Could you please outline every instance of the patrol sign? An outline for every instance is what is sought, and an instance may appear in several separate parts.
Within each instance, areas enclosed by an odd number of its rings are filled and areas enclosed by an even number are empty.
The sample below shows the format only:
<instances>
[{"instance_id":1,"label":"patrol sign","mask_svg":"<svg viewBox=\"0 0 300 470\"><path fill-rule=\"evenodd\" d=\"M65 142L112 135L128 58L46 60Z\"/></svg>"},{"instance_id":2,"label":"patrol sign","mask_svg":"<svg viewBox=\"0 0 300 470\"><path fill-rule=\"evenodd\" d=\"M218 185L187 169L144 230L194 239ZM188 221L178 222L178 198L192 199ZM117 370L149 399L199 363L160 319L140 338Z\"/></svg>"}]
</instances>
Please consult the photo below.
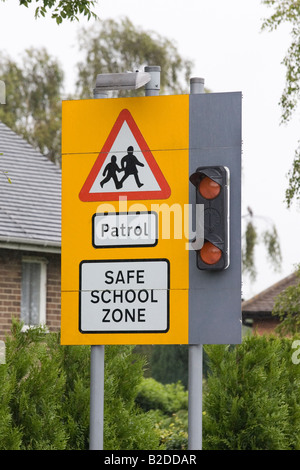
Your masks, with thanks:
<instances>
[{"instance_id":1,"label":"patrol sign","mask_svg":"<svg viewBox=\"0 0 300 470\"><path fill-rule=\"evenodd\" d=\"M132 212L134 213L96 213L93 217L93 246L96 248L100 248L134 246L152 246L156 245L158 241L157 234L158 223L157 220L157 213L149 211L151 212L138 213Z\"/></svg>"},{"instance_id":2,"label":"patrol sign","mask_svg":"<svg viewBox=\"0 0 300 470\"><path fill-rule=\"evenodd\" d=\"M241 242L240 238L241 116L241 93L223 93L218 94L187 95L65 101L62 110L62 213L61 344L174 344L239 343L241 335ZM198 270L196 247L201 248L203 236L197 239L201 222L196 215L203 213L197 209L198 185L191 184L190 177L200 168L225 167L230 177L229 205L228 238L230 245L230 261L224 270ZM208 200L207 209L203 216L204 224L216 225L221 218L210 219L216 204ZM226 193L220 184L220 194Z\"/></svg>"}]
</instances>

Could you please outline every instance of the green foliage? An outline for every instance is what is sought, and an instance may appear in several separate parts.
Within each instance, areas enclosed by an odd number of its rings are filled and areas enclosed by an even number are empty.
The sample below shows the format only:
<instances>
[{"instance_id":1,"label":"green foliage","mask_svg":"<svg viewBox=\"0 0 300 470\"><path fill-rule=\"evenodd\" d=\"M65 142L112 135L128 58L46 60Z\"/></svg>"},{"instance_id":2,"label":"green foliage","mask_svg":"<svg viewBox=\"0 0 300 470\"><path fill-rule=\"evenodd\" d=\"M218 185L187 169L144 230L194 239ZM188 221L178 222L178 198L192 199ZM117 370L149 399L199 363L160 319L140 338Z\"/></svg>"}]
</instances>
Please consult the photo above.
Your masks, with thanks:
<instances>
[{"instance_id":1,"label":"green foliage","mask_svg":"<svg viewBox=\"0 0 300 470\"><path fill-rule=\"evenodd\" d=\"M105 348L106 357L105 378L105 412L104 433L105 437L104 448L108 450L110 449L119 450L133 449L138 450L153 450L159 448L159 437L154 429L154 425L151 415L142 412L137 406L135 400L143 374L144 360L132 354L133 346L110 346Z\"/></svg>"},{"instance_id":2,"label":"green foliage","mask_svg":"<svg viewBox=\"0 0 300 470\"><path fill-rule=\"evenodd\" d=\"M89 346L61 346L58 334L48 333L42 328L30 329L26 332L22 332L20 323L13 321L12 335L6 340L6 364L0 364L0 450L83 450L89 447L90 351ZM104 430L104 445L106 449L159 449L159 437L150 414L142 412L135 403L137 388L143 373L143 360L132 353L132 348L125 346L106 346Z\"/></svg>"},{"instance_id":3,"label":"green foliage","mask_svg":"<svg viewBox=\"0 0 300 470\"><path fill-rule=\"evenodd\" d=\"M282 108L282 119L284 122L289 120L296 107L300 97L300 4L299 0L262 0L262 3L272 8L273 12L271 16L263 21L262 29L264 29L271 31L275 30L283 23L287 23L291 25L291 35L292 41L283 62L286 68L286 83L284 91L281 97L280 103Z\"/></svg>"},{"instance_id":4,"label":"green foliage","mask_svg":"<svg viewBox=\"0 0 300 470\"><path fill-rule=\"evenodd\" d=\"M233 347L222 345L206 347L210 362L211 373L208 378L204 404L203 428L204 434L204 448L218 450L291 450L300 448L300 398L299 394L300 376L300 367L292 363L292 341L287 339L259 337L247 337L241 345Z\"/></svg>"},{"instance_id":5,"label":"green foliage","mask_svg":"<svg viewBox=\"0 0 300 470\"><path fill-rule=\"evenodd\" d=\"M10 407L11 397L13 393L15 386L15 379L14 374L10 372L6 364L0 364L0 400L1 404L0 409L0 450L8 450L12 449L19 450L21 447L22 440L22 436L20 431L17 426L13 423L13 419Z\"/></svg>"},{"instance_id":6,"label":"green foliage","mask_svg":"<svg viewBox=\"0 0 300 470\"><path fill-rule=\"evenodd\" d=\"M289 172L288 177L289 175L289 185L287 189L286 190L286 195L285 193L286 198L287 208L291 207L291 205L294 199L298 200L299 202L300 198L300 142L299 140L298 146L297 150L296 148L292 169Z\"/></svg>"},{"instance_id":7,"label":"green foliage","mask_svg":"<svg viewBox=\"0 0 300 470\"><path fill-rule=\"evenodd\" d=\"M59 365L59 355L48 349L45 339L45 332L41 329L30 330L25 334L21 332L21 324L13 323L13 336L8 339L6 344L8 373L13 379L9 405L11 412L13 428L17 429L22 440L19 448L29 450L44 450L65 449L67 440L67 434L60 416L62 409L61 397L63 393L65 376Z\"/></svg>"},{"instance_id":8,"label":"green foliage","mask_svg":"<svg viewBox=\"0 0 300 470\"><path fill-rule=\"evenodd\" d=\"M298 267L297 276L297 284L290 286L277 296L272 312L272 316L273 315L279 318L280 322L276 329L279 334L284 336L287 335L294 335L300 332L300 267Z\"/></svg>"},{"instance_id":9,"label":"green foliage","mask_svg":"<svg viewBox=\"0 0 300 470\"><path fill-rule=\"evenodd\" d=\"M184 345L154 345L152 353L149 359L151 370L151 376L159 382L163 384L174 383L181 381L186 389L188 385L188 346Z\"/></svg>"},{"instance_id":10,"label":"green foliage","mask_svg":"<svg viewBox=\"0 0 300 470\"><path fill-rule=\"evenodd\" d=\"M267 260L275 271L280 269L282 258L278 234L275 225L265 217L261 217L255 216L250 208L248 206L248 213L245 217L247 218L247 223L244 235L243 251L242 254L243 271L248 274L253 281L256 277L255 254L255 249L259 243L263 244L267 252ZM259 219L267 224L268 228L261 231L260 236L259 235L259 230L256 223Z\"/></svg>"},{"instance_id":11,"label":"green foliage","mask_svg":"<svg viewBox=\"0 0 300 470\"><path fill-rule=\"evenodd\" d=\"M155 420L157 432L159 433L160 439L161 444L165 450L188 450L188 410L180 410L177 412L172 414L171 416L163 414L160 410L150 412Z\"/></svg>"},{"instance_id":12,"label":"green foliage","mask_svg":"<svg viewBox=\"0 0 300 470\"><path fill-rule=\"evenodd\" d=\"M276 228L274 224L270 230L266 230L262 233L263 241L264 244L266 248L269 262L271 263L275 271L276 270L280 269L282 259L278 233Z\"/></svg>"},{"instance_id":13,"label":"green foliage","mask_svg":"<svg viewBox=\"0 0 300 470\"><path fill-rule=\"evenodd\" d=\"M108 73L118 73L128 71L143 70L145 65L156 65L161 66L161 94L173 94L186 92L192 68L192 62L181 57L174 42L159 35L152 31L146 31L133 25L127 17L118 22L112 19L105 20L100 23L96 23L90 27L82 29L79 36L80 49L84 54L84 60L78 64L77 92L80 98L91 98L97 74ZM137 96L145 94L143 89L139 89L135 92L131 91L118 92L118 96Z\"/></svg>"},{"instance_id":14,"label":"green foliage","mask_svg":"<svg viewBox=\"0 0 300 470\"><path fill-rule=\"evenodd\" d=\"M300 99L300 0L262 0L262 3L272 8L273 12L270 17L263 21L262 29L270 31L276 30L281 24L286 23L291 26L291 42L286 54L282 62L285 67L286 72L285 81L285 86L280 99L281 115L282 123L287 123L294 114ZM294 198L300 200L300 140L298 146L295 152L294 160L292 168L289 173L289 186L286 191L286 198L287 206L290 207Z\"/></svg>"},{"instance_id":15,"label":"green foliage","mask_svg":"<svg viewBox=\"0 0 300 470\"><path fill-rule=\"evenodd\" d=\"M51 57L45 49L36 49L32 48L25 51L19 64L8 57L0 54L0 78L6 82L6 105L0 107L0 120L9 127L24 138L34 147L53 161L60 161L61 105L61 98L63 86L64 74L57 60Z\"/></svg>"},{"instance_id":16,"label":"green foliage","mask_svg":"<svg viewBox=\"0 0 300 470\"><path fill-rule=\"evenodd\" d=\"M157 409L168 415L183 409L187 410L188 406L188 395L181 382L164 385L152 378L144 378L140 383L137 396L136 401L144 411L155 410Z\"/></svg>"},{"instance_id":17,"label":"green foliage","mask_svg":"<svg viewBox=\"0 0 300 470\"><path fill-rule=\"evenodd\" d=\"M244 236L245 241L244 245L244 249L242 254L243 256L243 270L249 274L252 279L255 279L256 275L255 262L254 256L256 243L257 243L257 234L256 229L252 221L249 221L246 227L246 230Z\"/></svg>"},{"instance_id":18,"label":"green foliage","mask_svg":"<svg viewBox=\"0 0 300 470\"><path fill-rule=\"evenodd\" d=\"M203 436L204 449L225 450L300 450L300 365L291 359L295 356L295 341L286 338L247 337L238 346L214 345L206 346L209 359L210 372L204 389ZM78 450L88 449L89 415L90 352L89 346L61 346L58 334L46 333L42 327L22 332L20 323L13 322L12 336L6 340L6 364L0 364L0 450L18 449L22 450L55 449ZM174 450L187 449L188 431L188 393L180 382L163 385L150 378L143 378L144 360L129 346L105 346L105 401L104 448L112 450L133 450L159 449Z\"/></svg>"},{"instance_id":19,"label":"green foliage","mask_svg":"<svg viewBox=\"0 0 300 470\"><path fill-rule=\"evenodd\" d=\"M64 77L63 69L56 59L50 56L46 50L32 48L25 51L18 62L0 53L0 78L6 83L6 105L0 107L0 120L9 127L24 138L35 148L55 163L61 163L61 102L63 93ZM129 70L141 69L146 65L161 65L161 93L181 93L188 90L187 86L193 64L188 60L181 58L173 41L160 36L153 32L147 32L135 27L127 18L119 23L113 20L106 20L91 27L82 30L79 36L79 50L83 52L85 59L78 64L76 87L80 98L91 98L97 74L109 72L125 72ZM90 4L94 2L71 2L67 0L58 2L53 0L45 2L43 8L49 8L51 3L58 8L80 11L79 4ZM136 94L144 94L144 89L139 89ZM57 20L61 17L61 13L52 13L57 16ZM129 92L130 96L134 96L134 92ZM31 2L23 2L24 5ZM42 14L42 9L38 10Z\"/></svg>"},{"instance_id":20,"label":"green foliage","mask_svg":"<svg viewBox=\"0 0 300 470\"><path fill-rule=\"evenodd\" d=\"M188 428L188 393L180 382L164 385L151 378L144 378L139 384L136 402L145 412L149 412L151 417L156 424L156 428L160 438L160 444L167 450L180 450L187 449L188 436L187 432Z\"/></svg>"},{"instance_id":21,"label":"green foliage","mask_svg":"<svg viewBox=\"0 0 300 470\"><path fill-rule=\"evenodd\" d=\"M96 1L90 0L34 0L38 5L35 10L35 17L39 18L40 16L45 17L48 12L51 12L51 18L55 19L56 23L59 24L63 22L63 20L67 19L71 21L79 20L78 15L84 15L88 20L91 18L97 18L97 15L90 9L95 6ZM19 4L26 7L30 6L33 0L19 0Z\"/></svg>"},{"instance_id":22,"label":"green foliage","mask_svg":"<svg viewBox=\"0 0 300 470\"><path fill-rule=\"evenodd\" d=\"M64 424L68 438L66 449L73 450L77 450L88 449L89 445L89 424L90 378L90 348L87 346L61 346L59 342L59 335L50 334L49 339L52 339L52 348L59 351L61 359L61 366L65 374L65 387L62 399L62 420Z\"/></svg>"}]
</instances>

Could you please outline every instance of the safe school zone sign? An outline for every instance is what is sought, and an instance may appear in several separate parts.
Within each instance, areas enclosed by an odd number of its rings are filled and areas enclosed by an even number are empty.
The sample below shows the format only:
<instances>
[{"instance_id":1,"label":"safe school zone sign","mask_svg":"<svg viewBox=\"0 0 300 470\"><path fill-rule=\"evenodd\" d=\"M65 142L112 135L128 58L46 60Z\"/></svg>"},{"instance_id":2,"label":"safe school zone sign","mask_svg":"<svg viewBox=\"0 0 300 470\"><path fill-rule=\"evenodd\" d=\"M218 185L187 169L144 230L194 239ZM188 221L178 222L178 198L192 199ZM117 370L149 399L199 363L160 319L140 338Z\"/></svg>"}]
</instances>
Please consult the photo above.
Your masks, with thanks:
<instances>
[{"instance_id":1,"label":"safe school zone sign","mask_svg":"<svg viewBox=\"0 0 300 470\"><path fill-rule=\"evenodd\" d=\"M189 177L198 162L191 163L190 150L190 95L69 101L63 102L62 147L62 217L61 344L187 344L193 340L193 318L199 314L198 299L193 298L190 287L191 263L195 264L195 253L190 245L195 236L192 224L195 197Z\"/></svg>"}]
</instances>

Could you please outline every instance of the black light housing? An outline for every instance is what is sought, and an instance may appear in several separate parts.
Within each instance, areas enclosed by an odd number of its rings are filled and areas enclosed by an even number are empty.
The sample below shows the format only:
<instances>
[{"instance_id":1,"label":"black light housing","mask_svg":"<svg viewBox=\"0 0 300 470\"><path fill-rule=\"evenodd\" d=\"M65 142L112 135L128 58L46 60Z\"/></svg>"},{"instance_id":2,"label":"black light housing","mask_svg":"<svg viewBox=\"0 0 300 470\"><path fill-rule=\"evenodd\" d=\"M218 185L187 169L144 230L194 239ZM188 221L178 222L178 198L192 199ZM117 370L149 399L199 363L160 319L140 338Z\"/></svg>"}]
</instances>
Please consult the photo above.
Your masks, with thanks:
<instances>
[{"instance_id":1,"label":"black light housing","mask_svg":"<svg viewBox=\"0 0 300 470\"><path fill-rule=\"evenodd\" d=\"M196 189L196 204L204 204L204 242L202 248L197 251L197 267L201 270L223 270L227 268L230 262L229 251L229 169L223 166L208 166L197 168L196 172L190 176L190 180Z\"/></svg>"}]
</instances>

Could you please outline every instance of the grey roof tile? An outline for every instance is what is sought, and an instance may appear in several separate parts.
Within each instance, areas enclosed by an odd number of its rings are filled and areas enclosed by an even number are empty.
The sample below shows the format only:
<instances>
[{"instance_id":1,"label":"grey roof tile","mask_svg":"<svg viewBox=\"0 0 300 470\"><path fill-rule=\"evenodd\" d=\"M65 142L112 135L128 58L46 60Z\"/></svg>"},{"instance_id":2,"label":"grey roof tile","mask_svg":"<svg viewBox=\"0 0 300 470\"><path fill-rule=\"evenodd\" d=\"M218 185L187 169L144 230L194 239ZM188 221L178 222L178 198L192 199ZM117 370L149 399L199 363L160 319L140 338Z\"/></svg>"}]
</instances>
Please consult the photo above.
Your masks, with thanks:
<instances>
[{"instance_id":1,"label":"grey roof tile","mask_svg":"<svg viewBox=\"0 0 300 470\"><path fill-rule=\"evenodd\" d=\"M0 121L0 154L0 170L7 171L12 183L9 184L4 174L0 172L0 241L11 241L18 240L27 243L42 243L49 245L59 246L61 239L61 169L37 151L22 138Z\"/></svg>"},{"instance_id":2,"label":"grey roof tile","mask_svg":"<svg viewBox=\"0 0 300 470\"><path fill-rule=\"evenodd\" d=\"M282 279L278 282L272 285L268 288L264 290L250 299L246 301L242 302L242 308L243 318L258 318L261 316L271 315L275 302L276 297L281 293L288 287L297 284L299 281L296 271L288 276Z\"/></svg>"}]
</instances>

